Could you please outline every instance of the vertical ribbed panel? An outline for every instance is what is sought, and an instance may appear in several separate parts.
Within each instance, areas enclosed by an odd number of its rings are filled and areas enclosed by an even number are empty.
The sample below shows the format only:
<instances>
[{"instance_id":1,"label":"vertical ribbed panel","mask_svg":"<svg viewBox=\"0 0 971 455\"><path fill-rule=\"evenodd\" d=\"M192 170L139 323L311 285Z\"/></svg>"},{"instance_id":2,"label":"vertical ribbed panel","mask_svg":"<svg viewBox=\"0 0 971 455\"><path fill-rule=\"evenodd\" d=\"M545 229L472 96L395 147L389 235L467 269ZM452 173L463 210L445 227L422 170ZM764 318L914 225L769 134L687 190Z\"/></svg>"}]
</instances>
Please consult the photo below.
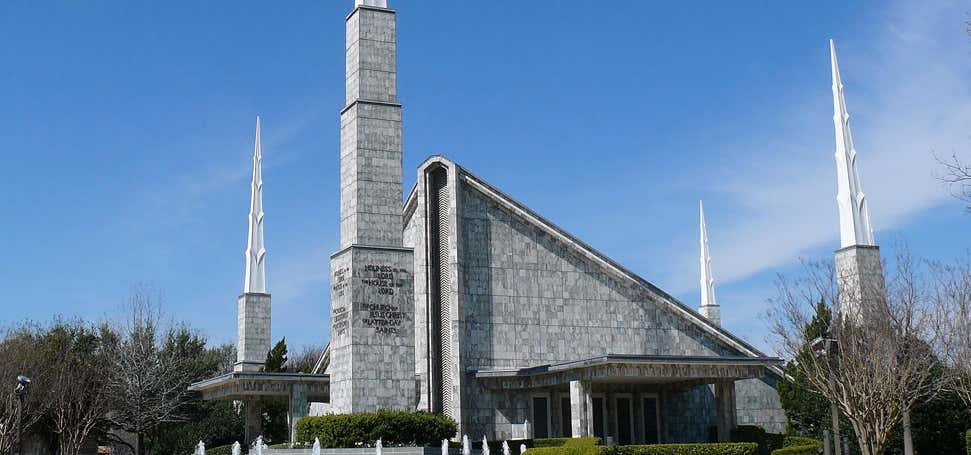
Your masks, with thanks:
<instances>
[{"instance_id":1,"label":"vertical ribbed panel","mask_svg":"<svg viewBox=\"0 0 971 455\"><path fill-rule=\"evenodd\" d=\"M432 411L449 414L453 401L452 393L454 382L452 365L453 357L451 337L449 251L449 214L450 200L447 182L447 172L443 167L428 173L429 185L428 218L430 238L428 240L430 302L429 315L429 322L432 329L428 340L431 347L430 375L432 379L431 398Z\"/></svg>"},{"instance_id":2,"label":"vertical ribbed panel","mask_svg":"<svg viewBox=\"0 0 971 455\"><path fill-rule=\"evenodd\" d=\"M438 263L439 271L440 323L441 331L440 335L441 341L442 394L443 410L445 414L450 414L452 402L452 387L453 383L452 370L451 332L449 279L450 275L448 267L449 263L449 226L448 222L449 206L449 198L446 173L442 172L442 184L438 191L438 217L437 221L439 228L439 258Z\"/></svg>"}]
</instances>

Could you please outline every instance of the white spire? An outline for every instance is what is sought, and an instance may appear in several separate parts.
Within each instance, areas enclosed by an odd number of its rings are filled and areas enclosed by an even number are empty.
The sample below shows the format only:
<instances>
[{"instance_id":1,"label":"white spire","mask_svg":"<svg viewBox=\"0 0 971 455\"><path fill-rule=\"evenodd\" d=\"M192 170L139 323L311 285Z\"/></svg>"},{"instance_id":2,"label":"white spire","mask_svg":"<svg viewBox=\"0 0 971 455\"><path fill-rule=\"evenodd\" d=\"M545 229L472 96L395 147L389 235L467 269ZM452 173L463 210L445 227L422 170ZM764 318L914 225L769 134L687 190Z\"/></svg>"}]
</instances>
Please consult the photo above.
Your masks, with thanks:
<instances>
[{"instance_id":1,"label":"white spire","mask_svg":"<svg viewBox=\"0 0 971 455\"><path fill-rule=\"evenodd\" d=\"M700 208L700 270L701 302L700 313L713 322L720 325L720 311L715 297L714 288L714 281L711 270L711 262L705 217L704 213L703 202L699 200Z\"/></svg>"},{"instance_id":2,"label":"white spire","mask_svg":"<svg viewBox=\"0 0 971 455\"><path fill-rule=\"evenodd\" d=\"M834 41L830 39L832 70L836 150L835 157L837 166L838 186L837 202L839 207L840 221L841 248L858 245L875 245L866 198L862 189L856 161L857 155L852 138L849 123L849 115L847 111Z\"/></svg>"},{"instance_id":3,"label":"white spire","mask_svg":"<svg viewBox=\"0 0 971 455\"><path fill-rule=\"evenodd\" d=\"M246 266L244 288L244 293L266 293L265 263L266 251L264 244L264 233L263 224L264 216L262 200L262 158L260 136L260 118L257 116L251 191L251 204L249 216L249 224L246 255Z\"/></svg>"},{"instance_id":4,"label":"white spire","mask_svg":"<svg viewBox=\"0 0 971 455\"><path fill-rule=\"evenodd\" d=\"M387 8L387 0L355 0L355 6L370 6L383 8Z\"/></svg>"}]
</instances>

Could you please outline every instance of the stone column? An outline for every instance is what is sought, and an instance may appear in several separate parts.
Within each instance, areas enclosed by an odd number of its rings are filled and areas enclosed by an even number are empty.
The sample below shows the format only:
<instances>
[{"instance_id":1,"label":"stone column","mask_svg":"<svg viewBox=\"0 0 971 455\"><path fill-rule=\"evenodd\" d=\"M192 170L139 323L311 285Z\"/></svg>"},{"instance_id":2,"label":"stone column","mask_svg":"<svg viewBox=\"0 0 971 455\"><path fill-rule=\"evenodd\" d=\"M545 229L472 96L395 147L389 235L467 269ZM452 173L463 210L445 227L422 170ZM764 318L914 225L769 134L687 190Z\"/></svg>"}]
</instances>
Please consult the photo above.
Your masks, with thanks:
<instances>
[{"instance_id":1,"label":"stone column","mask_svg":"<svg viewBox=\"0 0 971 455\"><path fill-rule=\"evenodd\" d=\"M252 398L244 401L245 425L245 433L244 437L246 446L249 447L256 438L262 434L262 404L258 398Z\"/></svg>"},{"instance_id":2,"label":"stone column","mask_svg":"<svg viewBox=\"0 0 971 455\"><path fill-rule=\"evenodd\" d=\"M879 247L875 246L856 245L840 249L835 252L835 265L841 315L856 320L866 319L866 311L874 311L884 307L886 303L885 284Z\"/></svg>"},{"instance_id":3,"label":"stone column","mask_svg":"<svg viewBox=\"0 0 971 455\"><path fill-rule=\"evenodd\" d=\"M240 372L245 371L260 371L264 364L267 354L270 350L271 336L271 294L259 293L245 293L238 298L238 308L237 361L234 366L234 371Z\"/></svg>"},{"instance_id":4,"label":"stone column","mask_svg":"<svg viewBox=\"0 0 971 455\"><path fill-rule=\"evenodd\" d=\"M730 442L731 435L731 431L737 427L735 391L734 380L724 380L715 383L715 400L717 420L717 434L718 442Z\"/></svg>"},{"instance_id":5,"label":"stone column","mask_svg":"<svg viewBox=\"0 0 971 455\"><path fill-rule=\"evenodd\" d=\"M396 12L381 6L358 5L346 20L346 107L341 111L340 186L340 251L332 256L330 397L334 413L345 413L391 409L414 410L416 406L415 394L414 249L403 247L402 212L402 138L401 109L396 93Z\"/></svg>"},{"instance_id":6,"label":"stone column","mask_svg":"<svg viewBox=\"0 0 971 455\"><path fill-rule=\"evenodd\" d=\"M576 380L570 382L571 419L572 431L573 437L587 437L592 436L592 422L593 418L592 411L591 382L587 381Z\"/></svg>"},{"instance_id":7,"label":"stone column","mask_svg":"<svg viewBox=\"0 0 971 455\"><path fill-rule=\"evenodd\" d=\"M307 384L292 384L290 388L289 399L289 407L290 443L296 442L296 432L297 422L302 418L308 415L309 409L309 403L307 395Z\"/></svg>"}]
</instances>

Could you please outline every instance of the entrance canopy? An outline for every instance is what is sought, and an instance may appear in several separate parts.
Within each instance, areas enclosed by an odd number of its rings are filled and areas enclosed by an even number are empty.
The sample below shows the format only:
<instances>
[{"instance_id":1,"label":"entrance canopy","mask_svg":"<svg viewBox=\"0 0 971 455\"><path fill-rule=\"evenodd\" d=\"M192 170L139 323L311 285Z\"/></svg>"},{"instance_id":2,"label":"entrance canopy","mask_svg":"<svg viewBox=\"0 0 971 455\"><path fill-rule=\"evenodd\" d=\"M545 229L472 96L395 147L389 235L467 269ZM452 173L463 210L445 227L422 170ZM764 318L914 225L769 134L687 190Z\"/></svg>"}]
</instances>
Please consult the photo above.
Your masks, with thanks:
<instances>
[{"instance_id":1,"label":"entrance canopy","mask_svg":"<svg viewBox=\"0 0 971 455\"><path fill-rule=\"evenodd\" d=\"M192 384L188 390L201 393L204 400L228 399L235 400L242 400L259 397L289 397L295 386L305 392L307 400L317 402L329 402L329 375L316 375L289 373L250 372L233 372Z\"/></svg>"},{"instance_id":2,"label":"entrance canopy","mask_svg":"<svg viewBox=\"0 0 971 455\"><path fill-rule=\"evenodd\" d=\"M588 359L520 369L477 369L469 372L488 387L499 389L529 389L568 384L573 381L637 383L695 382L702 384L764 377L767 368L782 365L782 359L771 357L722 357L643 355L608 355Z\"/></svg>"},{"instance_id":3,"label":"entrance canopy","mask_svg":"<svg viewBox=\"0 0 971 455\"><path fill-rule=\"evenodd\" d=\"M201 393L203 400L233 400L242 401L246 410L246 443L250 444L258 435L262 434L262 402L266 400L287 399L289 408L288 417L290 428L291 442L295 440L297 421L308 414L310 402L330 402L330 376L325 374L307 374L264 372L236 371L192 384L188 390Z\"/></svg>"}]
</instances>

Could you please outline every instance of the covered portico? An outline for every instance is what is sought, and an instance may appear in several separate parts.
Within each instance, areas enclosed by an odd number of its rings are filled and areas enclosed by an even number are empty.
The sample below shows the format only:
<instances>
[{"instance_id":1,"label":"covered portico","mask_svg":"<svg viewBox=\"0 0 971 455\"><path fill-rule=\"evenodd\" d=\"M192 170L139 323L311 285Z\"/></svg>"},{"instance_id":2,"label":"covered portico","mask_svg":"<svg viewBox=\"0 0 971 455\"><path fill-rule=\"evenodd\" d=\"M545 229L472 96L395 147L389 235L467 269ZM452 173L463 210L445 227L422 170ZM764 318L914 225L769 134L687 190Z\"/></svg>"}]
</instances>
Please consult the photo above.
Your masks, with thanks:
<instances>
[{"instance_id":1,"label":"covered portico","mask_svg":"<svg viewBox=\"0 0 971 455\"><path fill-rule=\"evenodd\" d=\"M330 375L322 374L274 373L266 372L244 372L239 371L229 373L190 385L189 390L201 393L204 400L231 400L243 402L245 412L245 439L247 445L262 434L262 403L267 400L275 400L286 399L289 407L288 418L291 442L295 440L297 420L309 414L310 402L329 402Z\"/></svg>"},{"instance_id":2,"label":"covered portico","mask_svg":"<svg viewBox=\"0 0 971 455\"><path fill-rule=\"evenodd\" d=\"M780 365L781 359L769 357L710 357L643 355L609 355L588 359L521 369L473 371L475 378L489 388L508 392L517 391L528 396L533 437L571 436L576 437L599 436L619 444L645 444L667 442L687 442L673 435L678 433L675 415L678 407L687 409L685 402L711 399L700 395L713 396L715 435L718 441L729 441L731 430L736 427L735 381L763 377L767 368ZM681 420L699 422L697 415L685 415Z\"/></svg>"}]
</instances>

